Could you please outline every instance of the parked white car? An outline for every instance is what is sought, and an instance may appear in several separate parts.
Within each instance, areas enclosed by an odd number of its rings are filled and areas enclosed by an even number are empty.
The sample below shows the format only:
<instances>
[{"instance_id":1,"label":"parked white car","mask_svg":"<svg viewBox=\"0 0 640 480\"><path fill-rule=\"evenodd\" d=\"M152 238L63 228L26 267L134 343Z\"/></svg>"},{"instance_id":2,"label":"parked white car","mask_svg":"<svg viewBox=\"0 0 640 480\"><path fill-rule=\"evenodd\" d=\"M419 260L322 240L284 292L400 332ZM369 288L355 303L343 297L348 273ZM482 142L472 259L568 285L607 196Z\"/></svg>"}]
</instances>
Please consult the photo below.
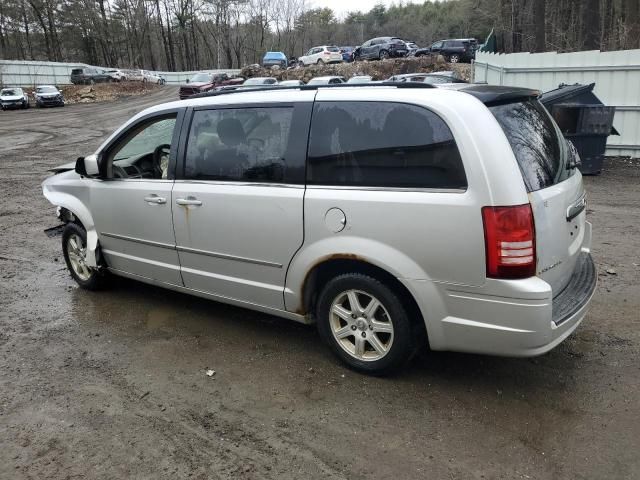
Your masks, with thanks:
<instances>
[{"instance_id":1,"label":"parked white car","mask_svg":"<svg viewBox=\"0 0 640 480\"><path fill-rule=\"evenodd\" d=\"M302 86L306 84L303 81L299 80L283 80L278 83L279 86L287 87L296 86Z\"/></svg>"},{"instance_id":2,"label":"parked white car","mask_svg":"<svg viewBox=\"0 0 640 480\"><path fill-rule=\"evenodd\" d=\"M346 83L350 84L359 83L368 83L372 82L372 77L368 75L357 75L348 79Z\"/></svg>"},{"instance_id":3,"label":"parked white car","mask_svg":"<svg viewBox=\"0 0 640 480\"><path fill-rule=\"evenodd\" d=\"M308 85L320 85L337 84L346 83L345 78L340 76L322 76L320 77L316 77L309 80Z\"/></svg>"},{"instance_id":4,"label":"parked white car","mask_svg":"<svg viewBox=\"0 0 640 480\"><path fill-rule=\"evenodd\" d=\"M142 80L144 82L146 82L158 84L162 84L164 83L164 79L159 75L157 73L146 70L141 70Z\"/></svg>"},{"instance_id":5,"label":"parked white car","mask_svg":"<svg viewBox=\"0 0 640 480\"><path fill-rule=\"evenodd\" d=\"M122 70L118 69L109 69L104 71L115 80L119 82L128 80L127 76L126 75Z\"/></svg>"},{"instance_id":6,"label":"parked white car","mask_svg":"<svg viewBox=\"0 0 640 480\"><path fill-rule=\"evenodd\" d=\"M0 105L3 110L14 108L22 108L24 109L29 108L29 99L27 93L22 90L24 89L17 87L13 87L9 88L3 88L0 92Z\"/></svg>"},{"instance_id":7,"label":"parked white car","mask_svg":"<svg viewBox=\"0 0 640 480\"><path fill-rule=\"evenodd\" d=\"M306 66L316 64L320 64L339 63L343 62L343 57L340 49L336 46L318 46L310 49L307 54L298 58L298 62L303 66Z\"/></svg>"}]
</instances>

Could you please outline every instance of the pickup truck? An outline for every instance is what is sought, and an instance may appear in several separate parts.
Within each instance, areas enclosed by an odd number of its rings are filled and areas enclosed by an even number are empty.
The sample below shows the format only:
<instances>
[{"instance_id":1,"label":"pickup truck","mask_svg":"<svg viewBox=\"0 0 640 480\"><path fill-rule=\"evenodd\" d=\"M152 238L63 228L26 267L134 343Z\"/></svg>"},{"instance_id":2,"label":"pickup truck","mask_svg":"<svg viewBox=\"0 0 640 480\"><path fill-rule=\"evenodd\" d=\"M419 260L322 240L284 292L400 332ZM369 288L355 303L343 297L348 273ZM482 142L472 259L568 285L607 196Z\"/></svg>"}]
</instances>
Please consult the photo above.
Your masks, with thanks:
<instances>
[{"instance_id":1,"label":"pickup truck","mask_svg":"<svg viewBox=\"0 0 640 480\"><path fill-rule=\"evenodd\" d=\"M240 85L244 82L244 78L231 78L225 73L220 74L208 73L196 73L194 76L187 80L186 84L181 86L179 90L179 98L184 99L196 94L209 91L215 89L216 87L227 86Z\"/></svg>"}]
</instances>

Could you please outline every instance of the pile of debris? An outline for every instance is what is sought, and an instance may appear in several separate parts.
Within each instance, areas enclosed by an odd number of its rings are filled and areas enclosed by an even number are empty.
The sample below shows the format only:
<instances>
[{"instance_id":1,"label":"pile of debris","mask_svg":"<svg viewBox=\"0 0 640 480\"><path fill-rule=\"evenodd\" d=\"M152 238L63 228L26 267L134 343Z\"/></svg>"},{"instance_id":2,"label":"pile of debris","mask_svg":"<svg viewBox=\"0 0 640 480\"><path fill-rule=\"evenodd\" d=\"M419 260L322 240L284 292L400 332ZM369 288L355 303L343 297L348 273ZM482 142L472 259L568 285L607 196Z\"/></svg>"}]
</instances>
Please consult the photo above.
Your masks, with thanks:
<instances>
[{"instance_id":1,"label":"pile of debris","mask_svg":"<svg viewBox=\"0 0 640 480\"><path fill-rule=\"evenodd\" d=\"M120 82L118 83L110 83L98 84L89 86L75 85L66 86L61 88L66 103L70 104L79 103L90 103L106 101L111 101L121 97L136 96L147 93L159 87L158 85L145 82Z\"/></svg>"},{"instance_id":2,"label":"pile of debris","mask_svg":"<svg viewBox=\"0 0 640 480\"><path fill-rule=\"evenodd\" d=\"M442 57L421 56L417 58L413 57L390 59L378 61L359 61L355 62L324 65L320 64L306 67L297 67L286 69L281 69L277 66L267 69L255 64L243 68L240 75L246 78L257 77L274 77L279 80L301 80L306 82L315 77L333 75L348 78L358 75L369 75L374 80L384 80L393 75L411 73L428 73L440 71L454 71L459 78L469 81L471 77L471 65L458 63L452 64L446 63Z\"/></svg>"}]
</instances>

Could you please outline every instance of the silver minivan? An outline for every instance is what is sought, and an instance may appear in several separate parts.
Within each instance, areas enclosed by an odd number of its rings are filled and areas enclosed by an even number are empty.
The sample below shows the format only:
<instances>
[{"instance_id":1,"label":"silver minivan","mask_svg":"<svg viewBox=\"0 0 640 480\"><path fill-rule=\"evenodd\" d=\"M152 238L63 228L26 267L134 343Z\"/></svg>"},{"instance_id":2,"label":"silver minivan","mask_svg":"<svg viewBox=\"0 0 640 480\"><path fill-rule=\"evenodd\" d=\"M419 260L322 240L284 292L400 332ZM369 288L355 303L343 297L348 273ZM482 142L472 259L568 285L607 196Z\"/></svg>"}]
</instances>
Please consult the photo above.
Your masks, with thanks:
<instances>
[{"instance_id":1,"label":"silver minivan","mask_svg":"<svg viewBox=\"0 0 640 480\"><path fill-rule=\"evenodd\" d=\"M419 347L509 356L533 356L549 351L570 335L584 318L596 284L596 272L590 255L591 225L585 221L585 193L575 151L537 99L537 91L518 88L458 84L444 89L408 82L404 84L343 85L226 92L155 106L136 115L107 139L96 152L43 182L43 192L65 223L61 246L71 275L82 288L97 289L113 274L319 326L320 335L340 359L359 372L385 373L404 364Z\"/></svg>"}]
</instances>

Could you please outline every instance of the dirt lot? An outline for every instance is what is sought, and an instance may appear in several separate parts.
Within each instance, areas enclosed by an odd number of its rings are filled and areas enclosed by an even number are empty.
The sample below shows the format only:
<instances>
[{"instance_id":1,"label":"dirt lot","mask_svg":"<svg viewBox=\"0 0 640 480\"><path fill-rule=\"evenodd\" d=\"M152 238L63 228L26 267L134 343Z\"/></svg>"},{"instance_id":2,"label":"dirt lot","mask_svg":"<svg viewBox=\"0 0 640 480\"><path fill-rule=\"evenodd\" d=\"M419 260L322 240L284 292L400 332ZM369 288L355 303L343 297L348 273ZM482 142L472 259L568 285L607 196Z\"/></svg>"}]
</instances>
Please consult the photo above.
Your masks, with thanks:
<instances>
[{"instance_id":1,"label":"dirt lot","mask_svg":"<svg viewBox=\"0 0 640 480\"><path fill-rule=\"evenodd\" d=\"M106 134L143 107L176 97L175 88L165 87L147 95L108 104L74 105L59 109L0 112L0 479L138 478L303 479L445 479L623 479L640 478L640 201L640 163L611 161L601 176L586 178L589 195L589 219L594 225L594 254L601 277L592 310L575 335L551 353L535 359L509 359L447 353L424 353L407 369L395 378L372 378L353 373L339 365L320 342L314 328L120 279L112 289L97 294L79 290L64 269L59 238L47 239L42 230L55 224L54 209L41 195L40 184L50 168L92 151ZM214 377L204 375L208 367L217 371Z\"/></svg>"}]
</instances>

